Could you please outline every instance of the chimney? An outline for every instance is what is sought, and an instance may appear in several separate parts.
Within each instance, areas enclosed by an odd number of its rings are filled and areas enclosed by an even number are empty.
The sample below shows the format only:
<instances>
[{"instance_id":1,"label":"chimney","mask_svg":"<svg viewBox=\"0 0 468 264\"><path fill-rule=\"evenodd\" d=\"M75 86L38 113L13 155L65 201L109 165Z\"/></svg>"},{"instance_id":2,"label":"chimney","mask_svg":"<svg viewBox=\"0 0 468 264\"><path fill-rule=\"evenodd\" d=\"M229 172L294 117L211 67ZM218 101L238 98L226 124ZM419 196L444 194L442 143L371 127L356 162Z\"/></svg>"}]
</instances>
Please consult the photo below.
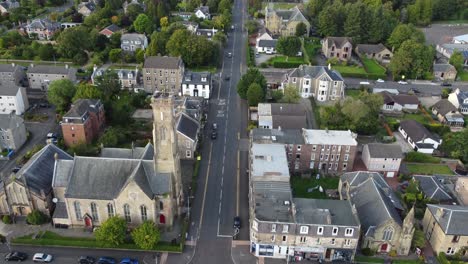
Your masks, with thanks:
<instances>
[{"instance_id":1,"label":"chimney","mask_svg":"<svg viewBox=\"0 0 468 264\"><path fill-rule=\"evenodd\" d=\"M15 62L11 63L12 67L15 67L17 65L14 63Z\"/></svg>"},{"instance_id":2,"label":"chimney","mask_svg":"<svg viewBox=\"0 0 468 264\"><path fill-rule=\"evenodd\" d=\"M69 65L67 64L65 64L65 68L68 69L69 67Z\"/></svg>"},{"instance_id":3,"label":"chimney","mask_svg":"<svg viewBox=\"0 0 468 264\"><path fill-rule=\"evenodd\" d=\"M328 69L331 70L331 63L328 64Z\"/></svg>"},{"instance_id":4,"label":"chimney","mask_svg":"<svg viewBox=\"0 0 468 264\"><path fill-rule=\"evenodd\" d=\"M271 155L267 155L267 161L270 162L272 161L272 156Z\"/></svg>"},{"instance_id":5,"label":"chimney","mask_svg":"<svg viewBox=\"0 0 468 264\"><path fill-rule=\"evenodd\" d=\"M33 62L32 64L31 62L30 67L33 68L34 66Z\"/></svg>"},{"instance_id":6,"label":"chimney","mask_svg":"<svg viewBox=\"0 0 468 264\"><path fill-rule=\"evenodd\" d=\"M442 208L438 208L436 212L435 217L437 219L443 218L444 214L444 209Z\"/></svg>"},{"instance_id":7,"label":"chimney","mask_svg":"<svg viewBox=\"0 0 468 264\"><path fill-rule=\"evenodd\" d=\"M54 159L57 161L59 158L59 156L57 152L54 154Z\"/></svg>"}]
</instances>

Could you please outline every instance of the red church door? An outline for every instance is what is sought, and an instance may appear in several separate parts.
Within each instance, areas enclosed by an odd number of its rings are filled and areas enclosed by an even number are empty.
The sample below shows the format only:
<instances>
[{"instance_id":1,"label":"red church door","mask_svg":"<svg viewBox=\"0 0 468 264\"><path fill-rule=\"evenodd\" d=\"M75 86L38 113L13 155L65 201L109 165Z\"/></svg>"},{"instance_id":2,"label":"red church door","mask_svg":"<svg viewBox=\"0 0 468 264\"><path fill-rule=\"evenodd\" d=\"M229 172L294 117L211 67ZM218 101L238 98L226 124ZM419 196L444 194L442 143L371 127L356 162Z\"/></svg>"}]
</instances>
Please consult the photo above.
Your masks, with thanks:
<instances>
[{"instance_id":1,"label":"red church door","mask_svg":"<svg viewBox=\"0 0 468 264\"><path fill-rule=\"evenodd\" d=\"M380 250L382 252L386 252L387 250L388 244L386 243L384 244L382 244Z\"/></svg>"},{"instance_id":2,"label":"red church door","mask_svg":"<svg viewBox=\"0 0 468 264\"><path fill-rule=\"evenodd\" d=\"M90 217L86 216L85 215L84 221L85 219L85 226L87 227L91 227L92 226L92 222Z\"/></svg>"},{"instance_id":3,"label":"red church door","mask_svg":"<svg viewBox=\"0 0 468 264\"><path fill-rule=\"evenodd\" d=\"M160 224L165 224L165 216L162 214L160 214L159 219Z\"/></svg>"}]
</instances>

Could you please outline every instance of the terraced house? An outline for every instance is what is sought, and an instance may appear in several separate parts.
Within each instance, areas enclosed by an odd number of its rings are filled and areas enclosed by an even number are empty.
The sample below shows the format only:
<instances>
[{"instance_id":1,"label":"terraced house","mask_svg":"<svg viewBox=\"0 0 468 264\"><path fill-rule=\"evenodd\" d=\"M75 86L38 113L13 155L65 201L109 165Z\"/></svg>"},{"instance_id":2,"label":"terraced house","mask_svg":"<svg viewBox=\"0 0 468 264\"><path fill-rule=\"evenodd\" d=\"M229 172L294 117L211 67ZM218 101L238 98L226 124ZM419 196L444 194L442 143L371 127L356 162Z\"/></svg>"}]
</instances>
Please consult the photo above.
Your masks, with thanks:
<instances>
[{"instance_id":1,"label":"terraced house","mask_svg":"<svg viewBox=\"0 0 468 264\"><path fill-rule=\"evenodd\" d=\"M147 93L162 92L170 92L176 94L180 92L182 82L185 70L184 63L180 57L155 56L151 56L146 58L144 63L142 72L144 88Z\"/></svg>"}]
</instances>

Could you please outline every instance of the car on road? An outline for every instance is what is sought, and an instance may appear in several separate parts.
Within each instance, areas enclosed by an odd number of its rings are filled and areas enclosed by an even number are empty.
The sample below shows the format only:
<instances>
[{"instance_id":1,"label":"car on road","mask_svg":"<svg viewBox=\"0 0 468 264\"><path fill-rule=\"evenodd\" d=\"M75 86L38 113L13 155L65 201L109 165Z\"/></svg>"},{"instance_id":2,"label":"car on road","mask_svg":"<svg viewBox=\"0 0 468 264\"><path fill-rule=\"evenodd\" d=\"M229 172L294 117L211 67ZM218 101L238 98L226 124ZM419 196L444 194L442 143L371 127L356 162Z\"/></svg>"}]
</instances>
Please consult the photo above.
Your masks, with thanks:
<instances>
[{"instance_id":1,"label":"car on road","mask_svg":"<svg viewBox=\"0 0 468 264\"><path fill-rule=\"evenodd\" d=\"M218 128L218 127L217 123L213 123L212 125L212 129L215 130L219 129Z\"/></svg>"},{"instance_id":2,"label":"car on road","mask_svg":"<svg viewBox=\"0 0 468 264\"><path fill-rule=\"evenodd\" d=\"M94 264L95 262L95 258L94 258L90 256L80 256L78 262L80 264Z\"/></svg>"},{"instance_id":3,"label":"car on road","mask_svg":"<svg viewBox=\"0 0 468 264\"><path fill-rule=\"evenodd\" d=\"M401 80L397 82L399 83L397 84L406 85L408 84L408 82Z\"/></svg>"},{"instance_id":4,"label":"car on road","mask_svg":"<svg viewBox=\"0 0 468 264\"><path fill-rule=\"evenodd\" d=\"M366 81L362 81L358 84L363 85L370 85L370 82Z\"/></svg>"},{"instance_id":5,"label":"car on road","mask_svg":"<svg viewBox=\"0 0 468 264\"><path fill-rule=\"evenodd\" d=\"M16 173L22 168L20 166L16 166L12 169L12 173Z\"/></svg>"},{"instance_id":6,"label":"car on road","mask_svg":"<svg viewBox=\"0 0 468 264\"><path fill-rule=\"evenodd\" d=\"M216 139L217 137L217 131L212 131L211 134L211 139Z\"/></svg>"},{"instance_id":7,"label":"car on road","mask_svg":"<svg viewBox=\"0 0 468 264\"><path fill-rule=\"evenodd\" d=\"M447 82L443 82L441 85L441 86L450 87L452 86L452 84Z\"/></svg>"},{"instance_id":8,"label":"car on road","mask_svg":"<svg viewBox=\"0 0 468 264\"><path fill-rule=\"evenodd\" d=\"M230 52L228 52L227 55L228 58L232 58L232 53Z\"/></svg>"},{"instance_id":9,"label":"car on road","mask_svg":"<svg viewBox=\"0 0 468 264\"><path fill-rule=\"evenodd\" d=\"M420 94L421 93L418 89L414 88L409 91L412 92L415 94Z\"/></svg>"},{"instance_id":10,"label":"car on road","mask_svg":"<svg viewBox=\"0 0 468 264\"><path fill-rule=\"evenodd\" d=\"M127 258L123 258L120 262L120 264L139 264L138 260L136 259Z\"/></svg>"},{"instance_id":11,"label":"car on road","mask_svg":"<svg viewBox=\"0 0 468 264\"><path fill-rule=\"evenodd\" d=\"M235 216L237 217L234 217L234 225L233 223L234 228L240 229L241 227L241 221L239 216Z\"/></svg>"},{"instance_id":12,"label":"car on road","mask_svg":"<svg viewBox=\"0 0 468 264\"><path fill-rule=\"evenodd\" d=\"M380 83L384 83L385 81L384 80L379 78L379 79L376 80L376 82Z\"/></svg>"},{"instance_id":13,"label":"car on road","mask_svg":"<svg viewBox=\"0 0 468 264\"><path fill-rule=\"evenodd\" d=\"M227 81L231 80L230 79L230 76L225 76L224 80Z\"/></svg>"},{"instance_id":14,"label":"car on road","mask_svg":"<svg viewBox=\"0 0 468 264\"><path fill-rule=\"evenodd\" d=\"M51 138L57 139L57 134L51 132L47 134L47 139L53 139Z\"/></svg>"},{"instance_id":15,"label":"car on road","mask_svg":"<svg viewBox=\"0 0 468 264\"><path fill-rule=\"evenodd\" d=\"M115 259L111 257L107 257L103 256L104 257L100 257L98 261L98 264L117 264L117 263L116 259Z\"/></svg>"},{"instance_id":16,"label":"car on road","mask_svg":"<svg viewBox=\"0 0 468 264\"><path fill-rule=\"evenodd\" d=\"M27 254L22 252L14 251L13 251L9 253L5 256L5 261L16 261L20 262L26 260L27 258Z\"/></svg>"},{"instance_id":17,"label":"car on road","mask_svg":"<svg viewBox=\"0 0 468 264\"><path fill-rule=\"evenodd\" d=\"M43 253L35 253L33 257L33 262L51 263L49 262L51 262L53 258L52 255Z\"/></svg>"}]
</instances>

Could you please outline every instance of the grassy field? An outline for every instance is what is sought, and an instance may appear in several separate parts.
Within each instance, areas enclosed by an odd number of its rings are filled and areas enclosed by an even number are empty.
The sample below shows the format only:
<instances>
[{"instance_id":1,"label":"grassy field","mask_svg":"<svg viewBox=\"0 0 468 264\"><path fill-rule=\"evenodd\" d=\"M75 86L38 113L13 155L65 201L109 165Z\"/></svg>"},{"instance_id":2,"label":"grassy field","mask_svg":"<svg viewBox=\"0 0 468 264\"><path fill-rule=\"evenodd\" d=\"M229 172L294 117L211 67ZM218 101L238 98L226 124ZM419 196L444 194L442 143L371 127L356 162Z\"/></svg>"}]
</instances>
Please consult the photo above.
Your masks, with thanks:
<instances>
[{"instance_id":1,"label":"grassy field","mask_svg":"<svg viewBox=\"0 0 468 264\"><path fill-rule=\"evenodd\" d=\"M462 71L464 72L459 72L458 74L458 78L459 77L461 81L468 81L468 71Z\"/></svg>"},{"instance_id":2,"label":"grassy field","mask_svg":"<svg viewBox=\"0 0 468 264\"><path fill-rule=\"evenodd\" d=\"M345 92L345 96L350 97L357 99L359 96L361 92L361 90L357 89L346 89Z\"/></svg>"},{"instance_id":3,"label":"grassy field","mask_svg":"<svg viewBox=\"0 0 468 264\"><path fill-rule=\"evenodd\" d=\"M379 74L384 74L386 73L386 69L377 62L374 60L365 58L361 58L362 62L364 65L368 73Z\"/></svg>"},{"instance_id":4,"label":"grassy field","mask_svg":"<svg viewBox=\"0 0 468 264\"><path fill-rule=\"evenodd\" d=\"M387 121L390 123L395 122L398 120L402 121L403 120L414 120L422 124L429 124L430 122L430 120L421 113L416 113L418 114L406 114L402 117L397 118L393 117L387 117Z\"/></svg>"},{"instance_id":5,"label":"grassy field","mask_svg":"<svg viewBox=\"0 0 468 264\"><path fill-rule=\"evenodd\" d=\"M276 56L268 60L272 63L277 62L293 62L304 63L304 61L303 57L294 57L280 56Z\"/></svg>"},{"instance_id":6,"label":"grassy field","mask_svg":"<svg viewBox=\"0 0 468 264\"><path fill-rule=\"evenodd\" d=\"M363 256L360 255L355 257L355 262L358 263L384 263L384 259L380 258L364 256Z\"/></svg>"},{"instance_id":7,"label":"grassy field","mask_svg":"<svg viewBox=\"0 0 468 264\"><path fill-rule=\"evenodd\" d=\"M279 2L275 2L274 4L273 2L274 8L275 9L288 9L292 8L297 5L297 3ZM262 10L264 10L268 3L267 2L263 2L262 5Z\"/></svg>"},{"instance_id":8,"label":"grassy field","mask_svg":"<svg viewBox=\"0 0 468 264\"><path fill-rule=\"evenodd\" d=\"M322 177L318 180L315 179L315 175L312 175L312 177L308 179L297 176L291 177L291 184L293 191L293 196L299 198L318 198L325 199L327 198L325 192L321 192L317 189L312 192L307 192L308 189L315 187L319 185L324 189L338 189L339 177Z\"/></svg>"},{"instance_id":9,"label":"grassy field","mask_svg":"<svg viewBox=\"0 0 468 264\"><path fill-rule=\"evenodd\" d=\"M189 68L190 71L197 72L206 72L215 73L217 70L218 69L214 66L199 66L201 67Z\"/></svg>"},{"instance_id":10,"label":"grassy field","mask_svg":"<svg viewBox=\"0 0 468 264\"><path fill-rule=\"evenodd\" d=\"M430 164L423 163L419 164L406 164L406 166L408 170L411 174L421 174L428 175L439 174L454 175L454 174L450 168L446 165L440 164Z\"/></svg>"},{"instance_id":11,"label":"grassy field","mask_svg":"<svg viewBox=\"0 0 468 264\"><path fill-rule=\"evenodd\" d=\"M332 66L332 68L343 74L349 73L354 74L360 74L365 75L367 74L364 68L356 66L347 66L335 65L337 66Z\"/></svg>"}]
</instances>

